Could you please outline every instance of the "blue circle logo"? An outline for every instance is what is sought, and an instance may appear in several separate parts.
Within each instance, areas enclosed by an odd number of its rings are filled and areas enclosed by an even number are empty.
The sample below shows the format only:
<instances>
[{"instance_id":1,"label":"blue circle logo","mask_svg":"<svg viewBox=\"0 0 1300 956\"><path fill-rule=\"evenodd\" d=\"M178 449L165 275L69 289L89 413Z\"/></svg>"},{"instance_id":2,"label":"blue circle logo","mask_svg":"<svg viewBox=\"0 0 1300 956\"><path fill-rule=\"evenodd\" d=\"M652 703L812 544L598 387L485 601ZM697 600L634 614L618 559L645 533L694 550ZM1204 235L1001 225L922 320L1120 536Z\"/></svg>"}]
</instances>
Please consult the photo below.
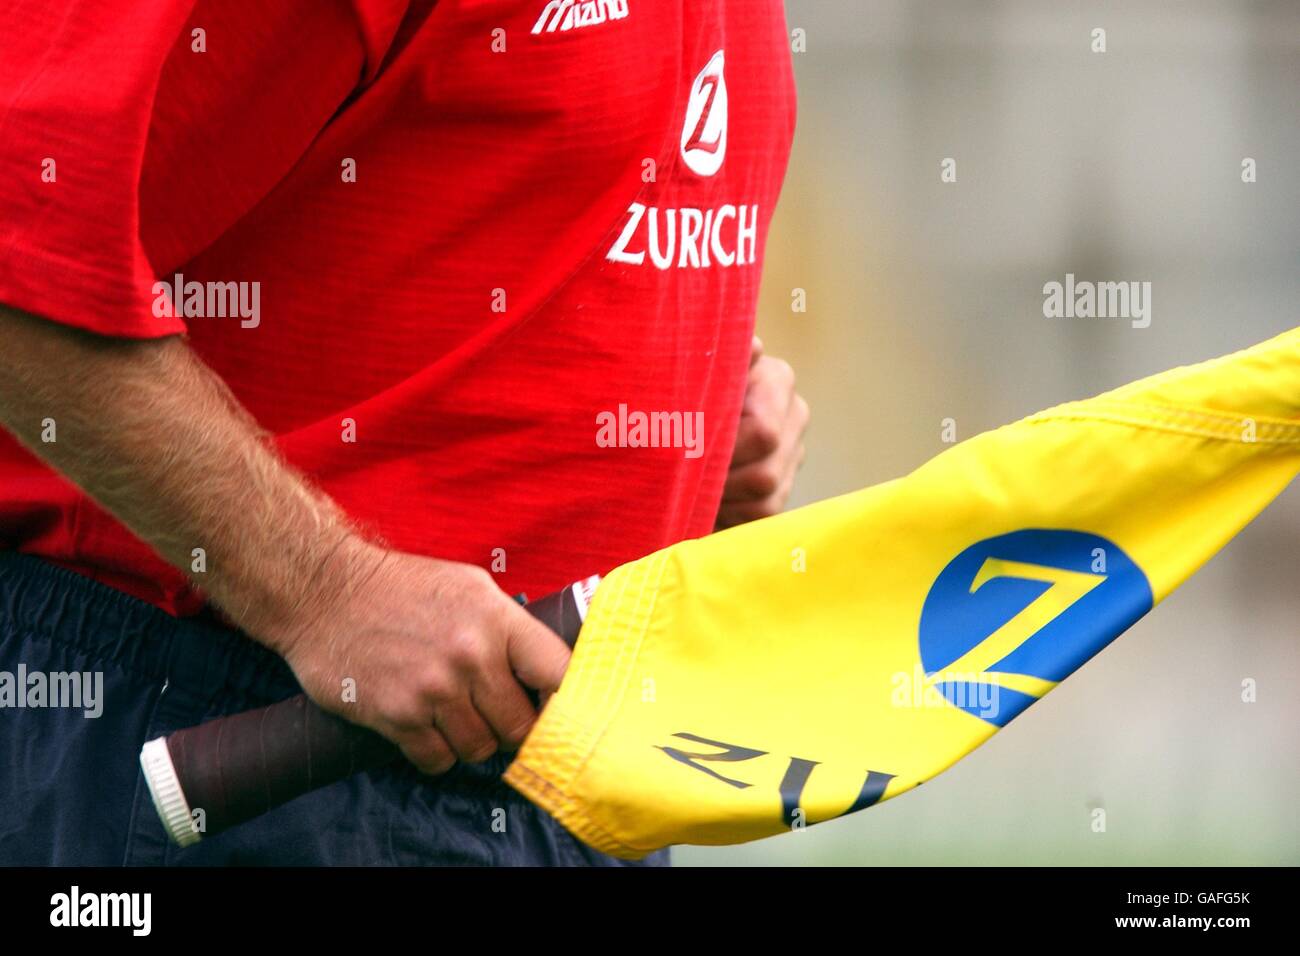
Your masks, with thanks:
<instances>
[{"instance_id":1,"label":"blue circle logo","mask_svg":"<svg viewBox=\"0 0 1300 956\"><path fill-rule=\"evenodd\" d=\"M1001 728L1127 629L1153 607L1152 591L1143 571L1115 544L1099 536L1078 531L1030 529L990 538L965 549L944 568L930 589L922 609L919 628L919 651L927 682L956 707Z\"/></svg>"}]
</instances>

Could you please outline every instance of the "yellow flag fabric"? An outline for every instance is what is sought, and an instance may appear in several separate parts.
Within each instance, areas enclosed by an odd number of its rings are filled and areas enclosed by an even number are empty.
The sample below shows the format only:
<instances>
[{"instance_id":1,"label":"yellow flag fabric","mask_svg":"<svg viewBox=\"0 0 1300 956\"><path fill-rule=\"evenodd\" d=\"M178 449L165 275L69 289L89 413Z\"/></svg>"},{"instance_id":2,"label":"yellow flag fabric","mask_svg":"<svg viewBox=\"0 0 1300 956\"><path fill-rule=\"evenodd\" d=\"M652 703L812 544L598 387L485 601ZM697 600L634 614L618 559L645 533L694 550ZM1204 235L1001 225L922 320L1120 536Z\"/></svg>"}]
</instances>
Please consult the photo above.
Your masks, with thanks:
<instances>
[{"instance_id":1,"label":"yellow flag fabric","mask_svg":"<svg viewBox=\"0 0 1300 956\"><path fill-rule=\"evenodd\" d=\"M1200 567L1274 498L1300 469L1300 328L1247 351L1158 375L1089 400L1067 403L956 445L901 479L672 547L618 568L600 583L565 678L505 777L586 843L619 857L636 858L669 844L735 844L843 815L905 792L966 755L1109 643Z\"/></svg>"}]
</instances>

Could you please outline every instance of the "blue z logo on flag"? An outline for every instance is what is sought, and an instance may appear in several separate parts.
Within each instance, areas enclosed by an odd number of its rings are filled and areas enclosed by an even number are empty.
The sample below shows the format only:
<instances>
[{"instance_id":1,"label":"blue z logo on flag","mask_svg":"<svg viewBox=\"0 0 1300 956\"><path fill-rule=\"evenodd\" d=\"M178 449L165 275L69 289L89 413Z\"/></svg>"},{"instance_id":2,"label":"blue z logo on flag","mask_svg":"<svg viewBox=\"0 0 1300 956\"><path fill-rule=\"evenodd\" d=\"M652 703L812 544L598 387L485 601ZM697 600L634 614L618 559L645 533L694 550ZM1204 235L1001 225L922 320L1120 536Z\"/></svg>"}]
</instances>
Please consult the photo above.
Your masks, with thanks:
<instances>
[{"instance_id":1,"label":"blue z logo on flag","mask_svg":"<svg viewBox=\"0 0 1300 956\"><path fill-rule=\"evenodd\" d=\"M1116 545L1099 536L1077 531L1031 529L987 539L967 548L946 566L932 586L923 605L919 628L919 650L927 681L954 706L1001 728L1148 612L1154 604L1150 585L1141 569Z\"/></svg>"}]
</instances>

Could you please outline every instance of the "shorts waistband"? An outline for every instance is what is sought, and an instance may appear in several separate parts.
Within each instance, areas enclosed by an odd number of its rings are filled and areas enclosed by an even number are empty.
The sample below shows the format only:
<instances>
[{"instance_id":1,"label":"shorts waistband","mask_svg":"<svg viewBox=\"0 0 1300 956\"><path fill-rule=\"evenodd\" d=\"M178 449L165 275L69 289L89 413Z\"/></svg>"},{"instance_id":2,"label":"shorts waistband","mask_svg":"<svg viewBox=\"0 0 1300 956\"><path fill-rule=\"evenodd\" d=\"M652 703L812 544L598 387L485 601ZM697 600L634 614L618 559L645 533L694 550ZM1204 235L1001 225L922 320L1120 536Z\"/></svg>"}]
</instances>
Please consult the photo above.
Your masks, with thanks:
<instances>
[{"instance_id":1,"label":"shorts waistband","mask_svg":"<svg viewBox=\"0 0 1300 956\"><path fill-rule=\"evenodd\" d=\"M148 603L39 558L12 552L0 552L0 626L7 621L30 635L76 649L97 662L116 667L140 677L168 684L205 700L220 697L243 698L250 706L281 699L301 690L286 663L275 654L241 634L204 619L178 619Z\"/></svg>"}]
</instances>

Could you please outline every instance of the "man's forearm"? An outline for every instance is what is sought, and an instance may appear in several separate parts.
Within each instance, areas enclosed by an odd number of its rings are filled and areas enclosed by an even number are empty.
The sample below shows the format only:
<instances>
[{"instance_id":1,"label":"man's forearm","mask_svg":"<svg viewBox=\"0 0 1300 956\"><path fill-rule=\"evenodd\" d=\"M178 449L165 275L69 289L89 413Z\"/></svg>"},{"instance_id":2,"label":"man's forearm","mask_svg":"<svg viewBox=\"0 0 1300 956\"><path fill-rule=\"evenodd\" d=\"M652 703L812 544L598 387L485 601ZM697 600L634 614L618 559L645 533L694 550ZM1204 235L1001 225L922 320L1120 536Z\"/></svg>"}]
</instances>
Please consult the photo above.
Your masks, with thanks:
<instances>
[{"instance_id":1,"label":"man's forearm","mask_svg":"<svg viewBox=\"0 0 1300 956\"><path fill-rule=\"evenodd\" d=\"M272 444L222 383L179 337L142 343L98 338L0 307L0 422L32 450L76 483L175 566L186 572L245 631L283 656L308 694L320 705L388 736L418 768L440 774L459 758L480 763L502 746L517 747L537 716L519 681L544 693L558 688L569 654L563 642L503 593L488 573L478 567L387 550L353 532L341 510L278 457ZM206 549L207 571L196 575L190 568L194 548ZM55 420L57 442L41 441L44 420ZM359 693L342 695L344 685Z\"/></svg>"},{"instance_id":2,"label":"man's forearm","mask_svg":"<svg viewBox=\"0 0 1300 956\"><path fill-rule=\"evenodd\" d=\"M193 581L239 625L272 648L312 615L323 612L329 596L356 583L370 557L336 506L281 460L271 442L213 372L177 337L142 342L101 338L0 307L0 422L32 451L74 482ZM206 571L192 572L195 548L205 549ZM53 420L55 441L42 441L45 420Z\"/></svg>"}]
</instances>

